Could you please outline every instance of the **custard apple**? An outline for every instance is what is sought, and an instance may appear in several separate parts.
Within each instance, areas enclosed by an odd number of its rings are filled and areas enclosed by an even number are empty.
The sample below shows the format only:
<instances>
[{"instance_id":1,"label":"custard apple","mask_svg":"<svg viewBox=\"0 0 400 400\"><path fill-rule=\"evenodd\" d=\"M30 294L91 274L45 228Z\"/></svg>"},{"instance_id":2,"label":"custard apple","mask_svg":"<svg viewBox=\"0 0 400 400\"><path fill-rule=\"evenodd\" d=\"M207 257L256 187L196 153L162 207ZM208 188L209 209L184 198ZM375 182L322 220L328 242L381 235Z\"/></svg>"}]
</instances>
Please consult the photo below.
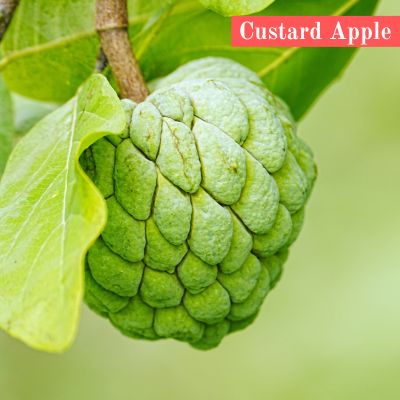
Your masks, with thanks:
<instances>
[{"instance_id":1,"label":"custard apple","mask_svg":"<svg viewBox=\"0 0 400 400\"><path fill-rule=\"evenodd\" d=\"M172 338L189 343L200 350L217 346L226 334L246 327L254 320L266 295L279 279L290 245L296 240L302 225L305 205L316 177L316 169L310 149L296 134L295 124L286 105L266 89L256 74L239 64L223 58L205 58L188 63L170 75L151 84L152 93L143 103L137 104L127 100L122 101L127 114L128 128L119 137L111 136L101 139L83 153L81 164L103 195L108 206L108 225L87 254L85 301L94 311L107 318L124 334L134 338L150 339Z\"/></svg>"}]
</instances>

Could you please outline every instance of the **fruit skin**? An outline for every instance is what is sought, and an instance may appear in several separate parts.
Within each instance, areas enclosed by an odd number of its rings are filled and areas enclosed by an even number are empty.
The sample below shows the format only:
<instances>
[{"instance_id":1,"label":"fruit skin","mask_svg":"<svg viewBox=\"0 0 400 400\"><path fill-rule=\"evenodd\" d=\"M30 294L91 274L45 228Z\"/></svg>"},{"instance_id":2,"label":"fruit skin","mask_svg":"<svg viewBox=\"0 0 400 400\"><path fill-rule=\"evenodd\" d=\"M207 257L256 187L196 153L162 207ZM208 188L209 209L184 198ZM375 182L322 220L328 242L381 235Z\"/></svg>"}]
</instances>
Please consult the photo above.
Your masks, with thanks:
<instances>
[{"instance_id":1,"label":"fruit skin","mask_svg":"<svg viewBox=\"0 0 400 400\"><path fill-rule=\"evenodd\" d=\"M89 250L87 259L85 299L90 308L108 319L123 333L131 337L147 339L173 338L188 342L195 348L208 349L217 346L225 335L243 328L253 322L268 292L278 281L291 244L296 240L304 220L304 208L316 178L316 169L310 149L296 134L296 127L285 104L269 92L253 72L230 60L218 58L206 58L186 64L170 75L151 84L152 94L140 105L123 99L129 128L119 136L100 139L82 155L81 164L106 199L109 215L107 226L95 245Z\"/></svg>"}]
</instances>

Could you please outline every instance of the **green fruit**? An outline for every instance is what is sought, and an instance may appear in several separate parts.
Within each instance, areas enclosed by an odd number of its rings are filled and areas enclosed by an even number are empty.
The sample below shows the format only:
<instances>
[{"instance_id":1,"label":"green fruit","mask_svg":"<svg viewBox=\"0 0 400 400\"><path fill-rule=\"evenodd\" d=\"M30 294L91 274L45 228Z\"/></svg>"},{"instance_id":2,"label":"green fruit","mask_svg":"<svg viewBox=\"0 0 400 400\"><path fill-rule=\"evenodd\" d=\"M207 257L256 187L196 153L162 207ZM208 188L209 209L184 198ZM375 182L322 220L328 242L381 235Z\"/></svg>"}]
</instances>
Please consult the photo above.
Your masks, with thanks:
<instances>
[{"instance_id":1,"label":"green fruit","mask_svg":"<svg viewBox=\"0 0 400 400\"><path fill-rule=\"evenodd\" d=\"M278 281L290 246L299 235L304 215L304 208L316 177L316 171L311 151L296 135L296 127L286 106L266 89L255 74L237 63L226 59L208 58L189 63L167 77L152 83L153 93L140 105L123 99L130 128L119 137L108 137L97 142L82 155L81 164L105 197L108 208L108 224L101 236L88 253L87 262L86 301L93 310L106 317L123 333L131 337L148 339L171 338L188 342L197 348L208 349L217 346L226 334L244 328L254 320L267 293Z\"/></svg>"}]
</instances>

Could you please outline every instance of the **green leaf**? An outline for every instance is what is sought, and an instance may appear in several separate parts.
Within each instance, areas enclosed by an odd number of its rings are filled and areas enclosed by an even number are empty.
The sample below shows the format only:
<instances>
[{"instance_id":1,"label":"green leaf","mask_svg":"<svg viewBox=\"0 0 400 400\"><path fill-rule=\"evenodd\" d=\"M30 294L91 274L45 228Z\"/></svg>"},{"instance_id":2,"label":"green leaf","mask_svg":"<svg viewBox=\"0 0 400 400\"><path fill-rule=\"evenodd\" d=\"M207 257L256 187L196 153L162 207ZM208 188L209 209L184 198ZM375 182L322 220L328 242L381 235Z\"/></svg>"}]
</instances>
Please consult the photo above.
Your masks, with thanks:
<instances>
[{"instance_id":1,"label":"green leaf","mask_svg":"<svg viewBox=\"0 0 400 400\"><path fill-rule=\"evenodd\" d=\"M14 133L13 110L11 97L9 92L5 85L3 80L0 75L0 111L1 109L0 118L0 178L4 170L7 160L12 149L12 142Z\"/></svg>"},{"instance_id":2,"label":"green leaf","mask_svg":"<svg viewBox=\"0 0 400 400\"><path fill-rule=\"evenodd\" d=\"M273 92L285 100L290 107L296 120L300 120L327 87L341 75L357 51L355 48L285 48L267 65L259 66L255 69L266 85ZM342 15L349 16L372 15L377 5L380 0L347 0L339 7L332 7L329 15ZM326 15L321 6L328 6L328 3L338 3L340 2L324 0L314 11L314 15ZM287 15L291 15L290 11L283 8L276 7L270 11L278 16L287 11ZM302 16L307 11L302 9ZM307 3L311 1L303 1Z\"/></svg>"},{"instance_id":3,"label":"green leaf","mask_svg":"<svg viewBox=\"0 0 400 400\"><path fill-rule=\"evenodd\" d=\"M26 96L42 100L61 102L72 97L81 83L88 78L95 69L95 64L98 51L98 40L94 32L94 20L95 0L80 0L79 2L66 0L22 0L15 14L2 43L3 58L0 65L7 66L4 70L4 76L11 90Z\"/></svg>"},{"instance_id":4,"label":"green leaf","mask_svg":"<svg viewBox=\"0 0 400 400\"><path fill-rule=\"evenodd\" d=\"M141 63L147 79L151 79L168 74L179 66L190 60L210 56L219 56L231 58L256 71L270 90L285 100L291 108L296 119L300 119L326 87L339 76L356 50L348 48L235 48L231 47L231 27L230 20L208 11L193 11L180 15L175 15L169 19L143 55ZM278 0L260 15L371 15L378 0Z\"/></svg>"},{"instance_id":5,"label":"green leaf","mask_svg":"<svg viewBox=\"0 0 400 400\"><path fill-rule=\"evenodd\" d=\"M225 16L244 15L252 14L260 11L266 8L276 0L199 0L205 7L210 9L220 14Z\"/></svg>"},{"instance_id":6,"label":"green leaf","mask_svg":"<svg viewBox=\"0 0 400 400\"><path fill-rule=\"evenodd\" d=\"M12 96L13 100L15 119L15 130L17 140L28 132L42 119L51 112L57 108L57 105L33 100L15 94Z\"/></svg>"},{"instance_id":7,"label":"green leaf","mask_svg":"<svg viewBox=\"0 0 400 400\"><path fill-rule=\"evenodd\" d=\"M165 12L166 3L158 0L129 0L130 27L129 32L134 48L138 50L140 60L146 79L150 80L168 74L182 64L193 59L209 56L219 56L231 58L256 71L270 89L285 100L291 107L296 119L300 119L324 89L339 76L356 50L347 48L332 48L326 49L314 48L231 48L231 19L206 10L195 0L177 0L172 11ZM78 13L76 3L65 0L22 0L19 8L4 41L4 57L0 64L11 89L29 97L51 101L65 101L94 69L99 44L94 29L94 0L80 0ZM379 0L277 0L269 7L259 15L371 15ZM147 25L154 15L159 16L154 24ZM37 26L41 27L39 36Z\"/></svg>"},{"instance_id":8,"label":"green leaf","mask_svg":"<svg viewBox=\"0 0 400 400\"><path fill-rule=\"evenodd\" d=\"M76 97L44 119L17 144L10 158L0 185L0 328L34 348L51 352L63 352L73 341L77 327L83 290L84 257L88 249L104 227L106 220L106 208L102 196L80 168L78 159L83 150L105 134L119 134L126 125L124 112L117 96L105 78L95 74L81 89Z\"/></svg>"},{"instance_id":9,"label":"green leaf","mask_svg":"<svg viewBox=\"0 0 400 400\"><path fill-rule=\"evenodd\" d=\"M3 58L0 62L0 67L11 90L27 97L50 102L63 102L71 98L75 93L78 87L94 72L99 48L99 42L95 30L95 0L81 0L77 1L63 0L21 0L19 5L2 43ZM136 36L149 19L161 8L165 8L165 3L158 0L129 0L130 30L132 37Z\"/></svg>"}]
</instances>

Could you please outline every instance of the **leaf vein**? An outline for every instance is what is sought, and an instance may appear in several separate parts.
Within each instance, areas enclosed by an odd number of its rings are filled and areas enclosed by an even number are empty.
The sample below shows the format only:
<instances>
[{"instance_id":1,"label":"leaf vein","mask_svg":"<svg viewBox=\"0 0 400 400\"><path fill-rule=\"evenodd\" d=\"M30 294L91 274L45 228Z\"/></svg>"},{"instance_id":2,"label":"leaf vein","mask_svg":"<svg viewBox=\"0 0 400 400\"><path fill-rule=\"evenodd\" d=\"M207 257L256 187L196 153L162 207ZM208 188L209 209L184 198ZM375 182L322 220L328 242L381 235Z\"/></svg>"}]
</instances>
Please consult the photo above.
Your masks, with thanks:
<instances>
[{"instance_id":1,"label":"leaf vein","mask_svg":"<svg viewBox=\"0 0 400 400\"><path fill-rule=\"evenodd\" d=\"M257 72L258 76L262 78L278 68L294 54L298 52L302 48L298 47L293 47L286 50L273 62ZM349 0L330 15L335 16L339 16L344 14L357 4L361 0Z\"/></svg>"}]
</instances>

